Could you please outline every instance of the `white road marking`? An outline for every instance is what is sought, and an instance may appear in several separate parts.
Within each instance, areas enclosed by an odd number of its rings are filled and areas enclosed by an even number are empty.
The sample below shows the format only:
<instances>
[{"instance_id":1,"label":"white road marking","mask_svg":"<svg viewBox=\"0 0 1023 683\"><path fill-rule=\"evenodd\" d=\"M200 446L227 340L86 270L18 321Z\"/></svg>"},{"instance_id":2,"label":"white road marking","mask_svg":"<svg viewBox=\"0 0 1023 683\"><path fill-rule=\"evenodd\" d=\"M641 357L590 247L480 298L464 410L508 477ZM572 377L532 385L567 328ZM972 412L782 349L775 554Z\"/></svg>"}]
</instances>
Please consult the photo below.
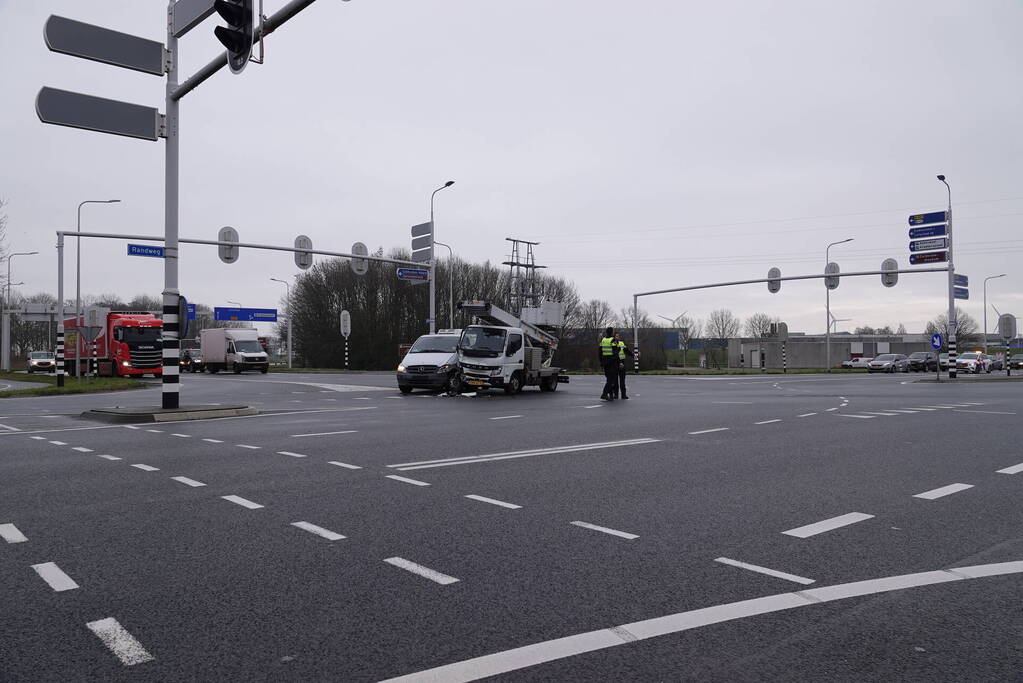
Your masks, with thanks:
<instances>
[{"instance_id":1,"label":"white road marking","mask_svg":"<svg viewBox=\"0 0 1023 683\"><path fill-rule=\"evenodd\" d=\"M426 482L421 481L395 475L386 475L386 477L394 480L419 486L429 486L430 484Z\"/></svg>"},{"instance_id":2,"label":"white road marking","mask_svg":"<svg viewBox=\"0 0 1023 683\"><path fill-rule=\"evenodd\" d=\"M220 496L225 500L235 503L249 509L257 509L264 508L264 506L239 496L235 495Z\"/></svg>"},{"instance_id":3,"label":"white road marking","mask_svg":"<svg viewBox=\"0 0 1023 683\"><path fill-rule=\"evenodd\" d=\"M354 397L353 400L375 400L370 397Z\"/></svg>"},{"instance_id":4,"label":"white road marking","mask_svg":"<svg viewBox=\"0 0 1023 683\"><path fill-rule=\"evenodd\" d=\"M303 458L307 457L306 455L292 452L288 451L279 451L276 453L288 456L298 458Z\"/></svg>"},{"instance_id":5,"label":"white road marking","mask_svg":"<svg viewBox=\"0 0 1023 683\"><path fill-rule=\"evenodd\" d=\"M772 420L767 420L754 423L755 425L759 425L775 423L783 421L780 419L770 419Z\"/></svg>"},{"instance_id":6,"label":"white road marking","mask_svg":"<svg viewBox=\"0 0 1023 683\"><path fill-rule=\"evenodd\" d=\"M524 416L520 415L509 415L507 416L491 417L490 420L502 420L520 418Z\"/></svg>"},{"instance_id":7,"label":"white road marking","mask_svg":"<svg viewBox=\"0 0 1023 683\"><path fill-rule=\"evenodd\" d=\"M60 441L52 440L48 442L50 443L59 446L63 446L68 445L66 444L68 443Z\"/></svg>"},{"instance_id":8,"label":"white road marking","mask_svg":"<svg viewBox=\"0 0 1023 683\"><path fill-rule=\"evenodd\" d=\"M261 447L257 446L250 445L244 444L236 444L236 446L242 448L255 450L257 449L261 449Z\"/></svg>"},{"instance_id":9,"label":"white road marking","mask_svg":"<svg viewBox=\"0 0 1023 683\"><path fill-rule=\"evenodd\" d=\"M98 457L112 461L118 461L122 459L121 457L109 455L107 454L101 454L96 456Z\"/></svg>"},{"instance_id":10,"label":"white road marking","mask_svg":"<svg viewBox=\"0 0 1023 683\"><path fill-rule=\"evenodd\" d=\"M32 567L45 582L56 592L76 589L80 586L64 572L53 562L44 563L32 565Z\"/></svg>"},{"instance_id":11,"label":"white road marking","mask_svg":"<svg viewBox=\"0 0 1023 683\"><path fill-rule=\"evenodd\" d=\"M144 464L132 464L131 466L147 472L152 471L159 471L159 468Z\"/></svg>"},{"instance_id":12,"label":"white road marking","mask_svg":"<svg viewBox=\"0 0 1023 683\"><path fill-rule=\"evenodd\" d=\"M459 579L449 576L418 564L399 557L392 557L384 560L384 562L403 569L433 581L442 585L448 585L459 581Z\"/></svg>"},{"instance_id":13,"label":"white road marking","mask_svg":"<svg viewBox=\"0 0 1023 683\"><path fill-rule=\"evenodd\" d=\"M345 430L343 431L339 431L322 433L318 433L296 434L291 435L292 438L297 438L319 436L333 435L344 434L356 433L358 430Z\"/></svg>"},{"instance_id":14,"label":"white road marking","mask_svg":"<svg viewBox=\"0 0 1023 683\"><path fill-rule=\"evenodd\" d=\"M349 464L337 461L329 461L328 464L330 464L349 469L362 469L362 467Z\"/></svg>"},{"instance_id":15,"label":"white road marking","mask_svg":"<svg viewBox=\"0 0 1023 683\"><path fill-rule=\"evenodd\" d=\"M580 406L583 408L586 409L600 408L603 407L603 404L597 404L595 405Z\"/></svg>"},{"instance_id":16,"label":"white road marking","mask_svg":"<svg viewBox=\"0 0 1023 683\"><path fill-rule=\"evenodd\" d=\"M869 415L847 414L841 414L838 416L851 418L872 419L876 416L873 415Z\"/></svg>"},{"instance_id":17,"label":"white road marking","mask_svg":"<svg viewBox=\"0 0 1023 683\"><path fill-rule=\"evenodd\" d=\"M316 525L303 521L291 523L291 525L315 534L331 541L344 539L345 536Z\"/></svg>"},{"instance_id":18,"label":"white road marking","mask_svg":"<svg viewBox=\"0 0 1023 683\"><path fill-rule=\"evenodd\" d=\"M0 424L0 428L2 428L13 432L17 432L21 431L20 429L15 427L2 424Z\"/></svg>"},{"instance_id":19,"label":"white road marking","mask_svg":"<svg viewBox=\"0 0 1023 683\"><path fill-rule=\"evenodd\" d=\"M31 439L36 440L46 440L45 437L39 436L30 436Z\"/></svg>"},{"instance_id":20,"label":"white road marking","mask_svg":"<svg viewBox=\"0 0 1023 683\"><path fill-rule=\"evenodd\" d=\"M202 439L204 442L215 443L223 443L223 441L221 440L210 438L204 438Z\"/></svg>"},{"instance_id":21,"label":"white road marking","mask_svg":"<svg viewBox=\"0 0 1023 683\"><path fill-rule=\"evenodd\" d=\"M207 486L203 483L183 476L176 476L170 478L174 480L192 487L198 487Z\"/></svg>"},{"instance_id":22,"label":"white road marking","mask_svg":"<svg viewBox=\"0 0 1023 683\"><path fill-rule=\"evenodd\" d=\"M145 431L152 433L163 433L163 430L149 429L148 429Z\"/></svg>"},{"instance_id":23,"label":"white road marking","mask_svg":"<svg viewBox=\"0 0 1023 683\"><path fill-rule=\"evenodd\" d=\"M124 428L133 430L137 430L141 429L140 427L132 425L124 425Z\"/></svg>"},{"instance_id":24,"label":"white road marking","mask_svg":"<svg viewBox=\"0 0 1023 683\"><path fill-rule=\"evenodd\" d=\"M13 523L6 523L4 524L0 524L0 538L2 538L9 544L27 542L28 539L22 533Z\"/></svg>"},{"instance_id":25,"label":"white road marking","mask_svg":"<svg viewBox=\"0 0 1023 683\"><path fill-rule=\"evenodd\" d=\"M86 623L86 625L118 658L124 665L130 666L154 660L153 656L128 632L113 617Z\"/></svg>"},{"instance_id":26,"label":"white road marking","mask_svg":"<svg viewBox=\"0 0 1023 683\"><path fill-rule=\"evenodd\" d=\"M184 438L191 438L191 435L179 433L172 433L171 435L175 437Z\"/></svg>"},{"instance_id":27,"label":"white road marking","mask_svg":"<svg viewBox=\"0 0 1023 683\"><path fill-rule=\"evenodd\" d=\"M934 408L928 407L913 407L912 410L915 411L923 411L932 412L938 409Z\"/></svg>"},{"instance_id":28,"label":"white road marking","mask_svg":"<svg viewBox=\"0 0 1023 683\"><path fill-rule=\"evenodd\" d=\"M638 535L609 528L588 523L580 521L572 521L571 524L577 526L588 529L597 531L631 540L638 538Z\"/></svg>"},{"instance_id":29,"label":"white road marking","mask_svg":"<svg viewBox=\"0 0 1023 683\"><path fill-rule=\"evenodd\" d=\"M973 488L973 485L956 483L914 495L913 497L930 500L932 500L968 489Z\"/></svg>"},{"instance_id":30,"label":"white road marking","mask_svg":"<svg viewBox=\"0 0 1023 683\"><path fill-rule=\"evenodd\" d=\"M836 407L834 407L826 409L826 412L830 412L835 411L839 408Z\"/></svg>"},{"instance_id":31,"label":"white road marking","mask_svg":"<svg viewBox=\"0 0 1023 683\"><path fill-rule=\"evenodd\" d=\"M569 446L548 448L460 457L437 460L423 461L388 465L389 468L397 468L401 470L410 470L457 465L536 456L610 448L659 442L660 439L644 438L610 442L602 442Z\"/></svg>"},{"instance_id":32,"label":"white road marking","mask_svg":"<svg viewBox=\"0 0 1023 683\"><path fill-rule=\"evenodd\" d=\"M801 607L811 607L820 603L852 597L884 593L940 583L1023 573L1023 560L998 564L958 568L895 576L773 595L701 608L531 644L389 679L383 683L423 683L441 681L448 683L464 683L515 671L574 656L711 625Z\"/></svg>"},{"instance_id":33,"label":"white road marking","mask_svg":"<svg viewBox=\"0 0 1023 683\"><path fill-rule=\"evenodd\" d=\"M898 416L898 413L890 412L865 411L864 411L863 412L870 415L885 416Z\"/></svg>"},{"instance_id":34,"label":"white road marking","mask_svg":"<svg viewBox=\"0 0 1023 683\"><path fill-rule=\"evenodd\" d=\"M712 401L712 403L717 404L753 404L753 401Z\"/></svg>"},{"instance_id":35,"label":"white road marking","mask_svg":"<svg viewBox=\"0 0 1023 683\"><path fill-rule=\"evenodd\" d=\"M857 512L852 512L818 522L781 532L784 534L800 538L805 538L829 531L872 518L875 516Z\"/></svg>"},{"instance_id":36,"label":"white road marking","mask_svg":"<svg viewBox=\"0 0 1023 683\"><path fill-rule=\"evenodd\" d=\"M810 412L812 413L801 414L797 416L797 417L801 418L811 416L817 415L819 413L814 412Z\"/></svg>"},{"instance_id":37,"label":"white road marking","mask_svg":"<svg viewBox=\"0 0 1023 683\"><path fill-rule=\"evenodd\" d=\"M714 561L721 563L741 568L805 585L815 583L815 580L788 573L775 570L723 557L719 557Z\"/></svg>"},{"instance_id":38,"label":"white road marking","mask_svg":"<svg viewBox=\"0 0 1023 683\"><path fill-rule=\"evenodd\" d=\"M962 405L978 406L985 405L984 403L971 402L967 402Z\"/></svg>"},{"instance_id":39,"label":"white road marking","mask_svg":"<svg viewBox=\"0 0 1023 683\"><path fill-rule=\"evenodd\" d=\"M891 412L893 412L903 414L914 414L918 411L913 410L897 409L886 409L886 411Z\"/></svg>"},{"instance_id":40,"label":"white road marking","mask_svg":"<svg viewBox=\"0 0 1023 683\"><path fill-rule=\"evenodd\" d=\"M951 409L957 406L941 405L927 405L929 406L924 406L925 408L938 409Z\"/></svg>"},{"instance_id":41,"label":"white road marking","mask_svg":"<svg viewBox=\"0 0 1023 683\"><path fill-rule=\"evenodd\" d=\"M721 427L723 428L715 428L696 431L688 432L689 435L697 435L716 432L725 431L729 430L731 428L727 428Z\"/></svg>"},{"instance_id":42,"label":"white road marking","mask_svg":"<svg viewBox=\"0 0 1023 683\"><path fill-rule=\"evenodd\" d=\"M984 414L1005 415L1015 415L1018 413L1012 412L984 411L978 410L955 409L951 412L970 413Z\"/></svg>"},{"instance_id":43,"label":"white road marking","mask_svg":"<svg viewBox=\"0 0 1023 683\"><path fill-rule=\"evenodd\" d=\"M486 497L473 494L465 495L466 498L499 506L511 509L520 509L522 506Z\"/></svg>"},{"instance_id":44,"label":"white road marking","mask_svg":"<svg viewBox=\"0 0 1023 683\"><path fill-rule=\"evenodd\" d=\"M1010 474L1015 474L1023 472L1023 463L1015 465L997 471L997 473Z\"/></svg>"},{"instance_id":45,"label":"white road marking","mask_svg":"<svg viewBox=\"0 0 1023 683\"><path fill-rule=\"evenodd\" d=\"M87 447L75 446L77 447L72 447L72 450L80 452L87 453L93 452L93 449L85 448Z\"/></svg>"}]
</instances>

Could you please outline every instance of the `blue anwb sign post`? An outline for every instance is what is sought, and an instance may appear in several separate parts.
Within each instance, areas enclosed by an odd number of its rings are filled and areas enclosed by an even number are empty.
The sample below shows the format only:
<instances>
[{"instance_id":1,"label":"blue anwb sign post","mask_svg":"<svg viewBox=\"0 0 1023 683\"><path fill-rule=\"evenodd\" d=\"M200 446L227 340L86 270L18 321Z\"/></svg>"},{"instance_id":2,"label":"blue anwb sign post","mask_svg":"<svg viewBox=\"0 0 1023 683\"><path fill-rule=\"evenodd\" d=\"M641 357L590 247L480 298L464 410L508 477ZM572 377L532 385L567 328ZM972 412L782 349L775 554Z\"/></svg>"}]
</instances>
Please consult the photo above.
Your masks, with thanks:
<instances>
[{"instance_id":1,"label":"blue anwb sign post","mask_svg":"<svg viewBox=\"0 0 1023 683\"><path fill-rule=\"evenodd\" d=\"M216 307L214 310L214 319L218 321L261 322L277 322L277 309L271 309L239 308L229 307Z\"/></svg>"},{"instance_id":2,"label":"blue anwb sign post","mask_svg":"<svg viewBox=\"0 0 1023 683\"><path fill-rule=\"evenodd\" d=\"M164 247L152 245L128 244L127 247L127 255L132 256L142 256L158 258L164 258Z\"/></svg>"}]
</instances>

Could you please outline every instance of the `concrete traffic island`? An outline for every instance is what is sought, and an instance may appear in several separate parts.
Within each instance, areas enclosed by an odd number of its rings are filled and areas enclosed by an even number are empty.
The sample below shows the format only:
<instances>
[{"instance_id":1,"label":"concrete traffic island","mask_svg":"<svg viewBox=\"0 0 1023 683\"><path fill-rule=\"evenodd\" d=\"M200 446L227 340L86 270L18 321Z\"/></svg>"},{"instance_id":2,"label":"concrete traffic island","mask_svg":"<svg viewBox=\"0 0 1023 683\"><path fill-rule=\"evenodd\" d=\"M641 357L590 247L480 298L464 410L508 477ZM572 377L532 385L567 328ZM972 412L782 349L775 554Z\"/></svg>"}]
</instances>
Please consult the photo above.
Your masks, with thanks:
<instances>
[{"instance_id":1,"label":"concrete traffic island","mask_svg":"<svg viewBox=\"0 0 1023 683\"><path fill-rule=\"evenodd\" d=\"M118 407L91 409L80 414L83 418L113 423L164 422L196 420L255 415L260 411L252 407L241 405L206 405L199 404L181 406L171 409L165 409L159 406Z\"/></svg>"}]
</instances>

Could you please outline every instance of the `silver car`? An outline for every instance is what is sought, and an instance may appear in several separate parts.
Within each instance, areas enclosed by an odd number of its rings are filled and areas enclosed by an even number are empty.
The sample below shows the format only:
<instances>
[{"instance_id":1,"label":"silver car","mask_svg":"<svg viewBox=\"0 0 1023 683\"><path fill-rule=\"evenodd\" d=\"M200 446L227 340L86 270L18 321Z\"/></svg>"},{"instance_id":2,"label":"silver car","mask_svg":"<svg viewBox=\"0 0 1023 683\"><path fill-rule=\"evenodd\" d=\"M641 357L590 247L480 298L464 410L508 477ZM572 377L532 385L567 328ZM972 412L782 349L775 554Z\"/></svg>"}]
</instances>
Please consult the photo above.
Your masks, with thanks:
<instances>
[{"instance_id":1,"label":"silver car","mask_svg":"<svg viewBox=\"0 0 1023 683\"><path fill-rule=\"evenodd\" d=\"M867 369L869 373L878 372L887 372L891 373L898 372L908 372L909 365L908 358L902 354L890 354L882 354L877 356L867 364Z\"/></svg>"}]
</instances>

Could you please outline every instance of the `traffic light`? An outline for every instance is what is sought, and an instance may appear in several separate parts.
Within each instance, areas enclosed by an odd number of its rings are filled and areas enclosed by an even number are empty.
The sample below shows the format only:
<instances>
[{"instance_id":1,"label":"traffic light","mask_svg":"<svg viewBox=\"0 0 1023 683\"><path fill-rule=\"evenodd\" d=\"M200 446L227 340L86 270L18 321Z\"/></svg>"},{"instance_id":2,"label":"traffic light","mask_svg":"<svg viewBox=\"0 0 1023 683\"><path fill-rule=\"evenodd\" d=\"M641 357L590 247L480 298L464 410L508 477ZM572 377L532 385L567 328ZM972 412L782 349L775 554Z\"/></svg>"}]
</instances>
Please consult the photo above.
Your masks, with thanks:
<instances>
[{"instance_id":1,"label":"traffic light","mask_svg":"<svg viewBox=\"0 0 1023 683\"><path fill-rule=\"evenodd\" d=\"M227 22L227 26L217 26L214 30L215 35L227 50L227 56L228 64L234 74L240 73L245 67L249 60L253 42L253 0L215 0L214 8L221 17Z\"/></svg>"}]
</instances>

